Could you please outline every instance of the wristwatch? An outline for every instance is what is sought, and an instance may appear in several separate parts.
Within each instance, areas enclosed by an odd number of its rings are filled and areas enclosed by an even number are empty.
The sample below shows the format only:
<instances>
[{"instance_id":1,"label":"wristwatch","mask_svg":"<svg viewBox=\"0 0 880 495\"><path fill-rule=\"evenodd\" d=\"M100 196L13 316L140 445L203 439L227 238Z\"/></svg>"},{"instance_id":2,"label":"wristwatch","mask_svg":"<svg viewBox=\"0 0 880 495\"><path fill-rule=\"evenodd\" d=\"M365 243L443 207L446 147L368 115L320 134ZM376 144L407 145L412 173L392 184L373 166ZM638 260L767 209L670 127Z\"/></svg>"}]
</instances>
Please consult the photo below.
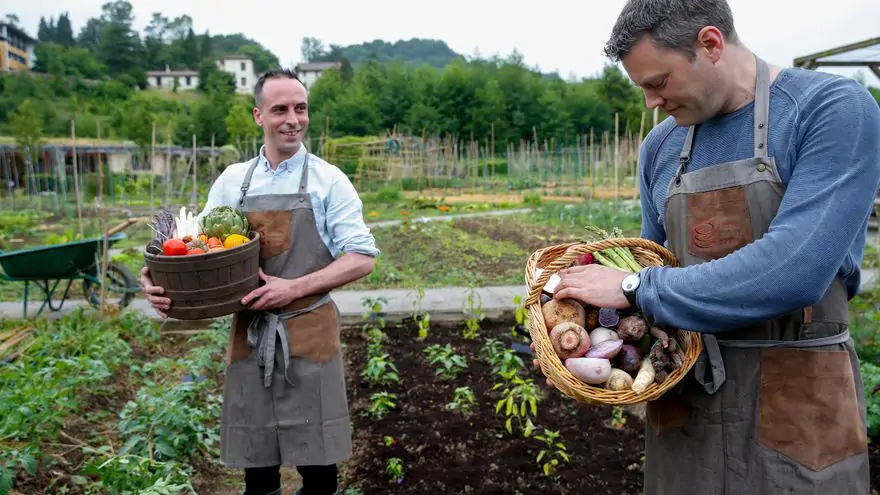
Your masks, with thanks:
<instances>
[{"instance_id":1,"label":"wristwatch","mask_svg":"<svg viewBox=\"0 0 880 495\"><path fill-rule=\"evenodd\" d=\"M632 307L637 308L636 297L636 292L640 284L640 277L639 273L632 273L623 279L621 288L625 297Z\"/></svg>"}]
</instances>

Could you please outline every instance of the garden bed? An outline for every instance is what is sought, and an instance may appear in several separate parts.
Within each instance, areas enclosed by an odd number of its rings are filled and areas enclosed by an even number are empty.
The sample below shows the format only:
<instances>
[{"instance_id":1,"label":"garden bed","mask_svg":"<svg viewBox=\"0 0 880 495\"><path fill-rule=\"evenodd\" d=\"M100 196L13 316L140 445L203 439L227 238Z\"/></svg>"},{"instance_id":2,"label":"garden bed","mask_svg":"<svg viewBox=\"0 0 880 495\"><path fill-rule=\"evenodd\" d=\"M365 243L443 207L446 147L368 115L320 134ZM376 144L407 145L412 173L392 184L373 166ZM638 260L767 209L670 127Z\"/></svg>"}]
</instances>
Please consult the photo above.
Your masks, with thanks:
<instances>
[{"instance_id":1,"label":"garden bed","mask_svg":"<svg viewBox=\"0 0 880 495\"><path fill-rule=\"evenodd\" d=\"M576 402L547 387L540 373L532 369L530 357L518 355L509 349L511 343L522 339L513 336L511 324L482 322L475 318L470 325L431 325L424 340L419 340L416 324L387 328L376 322L373 329L353 328L345 331L348 388L355 438L355 457L345 466L346 487L359 494L510 493L556 493L637 494L641 492L641 466L644 440L642 422L620 409L590 407ZM508 396L522 416L510 415L506 403L496 413L496 404ZM534 427L528 438L523 435L523 428L531 421ZM519 409L533 397L536 409ZM428 351L436 349L436 362L430 363ZM464 336L465 330L478 328L478 335ZM397 376L399 381L381 382L381 377ZM366 371L375 380L371 382L361 375ZM388 340L380 341L378 329ZM511 430L505 429L509 418Z\"/></svg>"}]
</instances>

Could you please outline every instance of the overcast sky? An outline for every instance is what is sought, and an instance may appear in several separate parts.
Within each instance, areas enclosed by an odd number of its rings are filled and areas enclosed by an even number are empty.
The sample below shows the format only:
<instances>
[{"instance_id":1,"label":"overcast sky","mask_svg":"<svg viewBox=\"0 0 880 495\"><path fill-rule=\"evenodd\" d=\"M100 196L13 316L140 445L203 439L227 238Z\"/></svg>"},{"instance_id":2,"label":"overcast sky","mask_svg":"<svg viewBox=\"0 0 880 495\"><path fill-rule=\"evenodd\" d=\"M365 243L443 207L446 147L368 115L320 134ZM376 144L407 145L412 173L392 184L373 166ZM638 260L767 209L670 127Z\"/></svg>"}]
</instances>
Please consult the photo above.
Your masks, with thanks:
<instances>
[{"instance_id":1,"label":"overcast sky","mask_svg":"<svg viewBox=\"0 0 880 495\"><path fill-rule=\"evenodd\" d=\"M138 0L134 2L135 28L142 30L153 12L159 11L171 18L185 13L192 16L196 33L209 29L212 34L241 32L261 43L276 54L283 65L292 65L300 60L300 41L303 36L317 37L327 45L332 43L344 45L379 39L390 41L415 37L442 39L454 50L467 56L474 53L507 55L515 49L524 55L527 64L547 72L558 70L561 75L583 77L596 74L605 62L601 50L624 0L589 1L581 0L547 0L526 2L522 0L447 0L443 2L422 2L399 0L358 1L354 0L313 0L306 2L271 0L243 2L230 0L228 8L223 6L223 0ZM849 43L880 36L880 0L799 1L795 0L729 0L734 11L736 26L744 42L767 61L789 67L795 57ZM40 17L60 14L58 0L31 0L9 4L25 28L35 37ZM103 0L68 0L65 4L76 34L87 18L100 15ZM880 85L880 81L868 69L862 69L869 84ZM852 76L853 70L821 69ZM572 14L583 8L587 15Z\"/></svg>"}]
</instances>

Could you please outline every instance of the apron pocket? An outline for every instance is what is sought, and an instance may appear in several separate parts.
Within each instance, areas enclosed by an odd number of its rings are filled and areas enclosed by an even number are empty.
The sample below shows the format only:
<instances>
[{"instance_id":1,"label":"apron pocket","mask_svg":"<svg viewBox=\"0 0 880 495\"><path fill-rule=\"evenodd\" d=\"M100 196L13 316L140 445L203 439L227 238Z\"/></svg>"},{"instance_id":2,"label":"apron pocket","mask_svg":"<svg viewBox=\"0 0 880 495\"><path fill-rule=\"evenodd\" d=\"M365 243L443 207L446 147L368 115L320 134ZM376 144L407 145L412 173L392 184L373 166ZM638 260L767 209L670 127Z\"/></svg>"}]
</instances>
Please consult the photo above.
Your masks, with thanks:
<instances>
[{"instance_id":1,"label":"apron pocket","mask_svg":"<svg viewBox=\"0 0 880 495\"><path fill-rule=\"evenodd\" d=\"M867 433L861 419L849 353L845 350L815 350L784 348L763 349L759 403L758 442L815 471L822 470L855 454L867 451Z\"/></svg>"},{"instance_id":2,"label":"apron pocket","mask_svg":"<svg viewBox=\"0 0 880 495\"><path fill-rule=\"evenodd\" d=\"M273 258L289 250L292 243L292 211L278 210L280 211L265 211L247 212L246 216L252 230L258 231L261 237L260 246L260 258L264 260Z\"/></svg>"},{"instance_id":3,"label":"apron pocket","mask_svg":"<svg viewBox=\"0 0 880 495\"><path fill-rule=\"evenodd\" d=\"M339 321L335 303L331 301L311 311L296 316L285 321L288 332L288 340L290 344L290 355L308 358L320 363L327 362L338 354L341 348Z\"/></svg>"},{"instance_id":4,"label":"apron pocket","mask_svg":"<svg viewBox=\"0 0 880 495\"><path fill-rule=\"evenodd\" d=\"M704 260L711 260L721 258L753 241L751 221L744 185L725 188L687 195L688 253Z\"/></svg>"}]
</instances>

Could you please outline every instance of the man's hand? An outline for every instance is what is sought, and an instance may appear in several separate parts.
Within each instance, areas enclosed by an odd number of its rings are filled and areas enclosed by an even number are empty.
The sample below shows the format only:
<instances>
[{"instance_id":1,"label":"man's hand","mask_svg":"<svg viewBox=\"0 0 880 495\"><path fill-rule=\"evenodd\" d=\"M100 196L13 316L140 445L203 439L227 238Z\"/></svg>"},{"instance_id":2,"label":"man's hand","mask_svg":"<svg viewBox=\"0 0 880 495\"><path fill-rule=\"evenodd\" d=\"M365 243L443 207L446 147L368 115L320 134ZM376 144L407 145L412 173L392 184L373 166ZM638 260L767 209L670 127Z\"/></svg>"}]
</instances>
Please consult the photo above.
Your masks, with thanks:
<instances>
[{"instance_id":1,"label":"man's hand","mask_svg":"<svg viewBox=\"0 0 880 495\"><path fill-rule=\"evenodd\" d=\"M540 371L540 364L538 359L533 359L532 364L535 369ZM534 342L530 343L530 348L535 355L537 355L536 346ZM549 378L546 378L546 384L554 389L555 387L552 382Z\"/></svg>"},{"instance_id":2,"label":"man's hand","mask_svg":"<svg viewBox=\"0 0 880 495\"><path fill-rule=\"evenodd\" d=\"M297 298L294 281L278 277L270 276L266 275L260 267L259 276L265 283L247 295L242 299L242 304L247 306L252 302L254 303L248 307L252 310L267 310L280 308L285 306Z\"/></svg>"},{"instance_id":3,"label":"man's hand","mask_svg":"<svg viewBox=\"0 0 880 495\"><path fill-rule=\"evenodd\" d=\"M160 317L167 318L167 314L163 311L167 311L170 307L171 301L168 297L162 297L159 295L164 294L164 288L153 285L152 280L147 267L143 267L141 270L141 276L140 280L142 289L151 305Z\"/></svg>"},{"instance_id":4,"label":"man's hand","mask_svg":"<svg viewBox=\"0 0 880 495\"><path fill-rule=\"evenodd\" d=\"M557 274L561 280L557 286L554 295L554 299L563 299L570 298L595 307L604 308L625 309L631 307L623 293L621 288L623 280L629 273L624 271L597 264L588 264L590 265L577 266L560 270Z\"/></svg>"}]
</instances>

